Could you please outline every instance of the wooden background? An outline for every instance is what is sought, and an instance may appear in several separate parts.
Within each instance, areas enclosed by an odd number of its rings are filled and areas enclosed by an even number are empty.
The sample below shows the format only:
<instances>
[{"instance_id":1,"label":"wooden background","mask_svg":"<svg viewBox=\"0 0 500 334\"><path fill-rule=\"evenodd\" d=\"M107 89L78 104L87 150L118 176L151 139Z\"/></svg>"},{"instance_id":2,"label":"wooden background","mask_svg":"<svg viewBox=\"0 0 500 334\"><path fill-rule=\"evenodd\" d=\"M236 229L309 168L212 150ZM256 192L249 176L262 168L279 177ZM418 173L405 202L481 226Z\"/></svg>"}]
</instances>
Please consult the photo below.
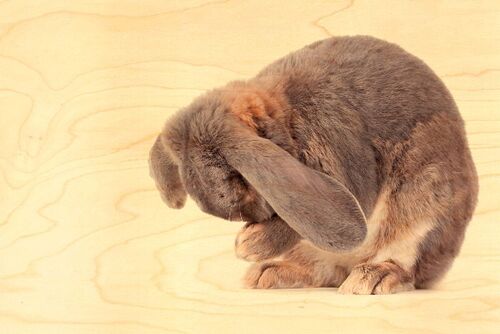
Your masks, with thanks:
<instances>
[{"instance_id":1,"label":"wooden background","mask_svg":"<svg viewBox=\"0 0 500 334\"><path fill-rule=\"evenodd\" d=\"M500 1L244 1L236 0L134 1L0 0L0 333L353 333L500 333L500 11ZM341 296L333 289L264 291L241 289L240 278L247 264L234 258L232 242L240 225L204 215L190 200L182 211L169 210L162 202L148 174L147 154L165 119L200 93L234 79L249 78L269 62L311 42L331 35L370 34L399 44L428 63L449 86L466 121L470 143L480 177L480 201L461 254L445 280L434 290L387 296Z\"/></svg>"}]
</instances>

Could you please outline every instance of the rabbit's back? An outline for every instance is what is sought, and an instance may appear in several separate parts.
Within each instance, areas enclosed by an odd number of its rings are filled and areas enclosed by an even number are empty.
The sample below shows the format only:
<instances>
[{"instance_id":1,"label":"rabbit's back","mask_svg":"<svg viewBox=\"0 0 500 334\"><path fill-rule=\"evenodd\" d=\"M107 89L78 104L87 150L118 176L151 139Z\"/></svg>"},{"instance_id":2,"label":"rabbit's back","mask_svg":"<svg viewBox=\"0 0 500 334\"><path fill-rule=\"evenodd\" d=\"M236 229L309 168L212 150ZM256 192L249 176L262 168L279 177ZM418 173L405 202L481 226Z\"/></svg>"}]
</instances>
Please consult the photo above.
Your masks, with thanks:
<instances>
[{"instance_id":1,"label":"rabbit's back","mask_svg":"<svg viewBox=\"0 0 500 334\"><path fill-rule=\"evenodd\" d=\"M395 44L367 36L334 37L313 43L273 63L260 72L257 77L276 77L278 81L282 81L291 104L297 112L319 113L318 117L335 117L335 103L350 104L353 118L359 118L364 124L367 134L374 137L399 141L408 135L417 123L424 122L437 113L446 113L451 119L461 122L456 106L448 90L434 72L422 61Z\"/></svg>"}]
</instances>

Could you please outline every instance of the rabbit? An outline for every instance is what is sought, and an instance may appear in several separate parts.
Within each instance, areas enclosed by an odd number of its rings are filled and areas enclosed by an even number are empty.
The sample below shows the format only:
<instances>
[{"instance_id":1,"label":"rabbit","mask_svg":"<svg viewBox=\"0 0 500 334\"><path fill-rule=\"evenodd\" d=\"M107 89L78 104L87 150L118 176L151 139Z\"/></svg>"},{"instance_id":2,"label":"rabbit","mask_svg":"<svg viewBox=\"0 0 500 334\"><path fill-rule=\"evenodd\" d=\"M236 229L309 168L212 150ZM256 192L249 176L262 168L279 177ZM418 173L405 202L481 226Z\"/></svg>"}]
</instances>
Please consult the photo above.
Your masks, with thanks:
<instances>
[{"instance_id":1,"label":"rabbit","mask_svg":"<svg viewBox=\"0 0 500 334\"><path fill-rule=\"evenodd\" d=\"M466 228L476 205L478 193L478 179L465 134L464 123L449 91L427 65L395 44L367 36L345 36L318 41L275 61L249 80L229 82L225 87L209 91L175 114L167 122L150 151L150 170L163 199L172 208L182 208L188 194L204 212L231 221L242 221L246 223L236 237L235 249L237 257L252 262L243 280L247 288L287 288L336 287L342 294L386 294L432 287L448 271L462 244Z\"/></svg>"}]
</instances>

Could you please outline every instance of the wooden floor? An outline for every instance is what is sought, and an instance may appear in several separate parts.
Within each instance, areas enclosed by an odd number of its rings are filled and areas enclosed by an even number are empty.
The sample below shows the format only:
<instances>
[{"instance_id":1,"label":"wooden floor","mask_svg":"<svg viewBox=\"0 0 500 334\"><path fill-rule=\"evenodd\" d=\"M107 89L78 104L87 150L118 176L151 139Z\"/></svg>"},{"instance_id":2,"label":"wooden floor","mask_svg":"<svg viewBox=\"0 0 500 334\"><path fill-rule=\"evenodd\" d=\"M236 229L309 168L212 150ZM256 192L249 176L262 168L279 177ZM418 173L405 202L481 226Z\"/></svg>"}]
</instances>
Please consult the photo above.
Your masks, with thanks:
<instances>
[{"instance_id":1,"label":"wooden floor","mask_svg":"<svg viewBox=\"0 0 500 334\"><path fill-rule=\"evenodd\" d=\"M236 0L134 1L0 0L0 334L51 333L355 333L500 333L500 1L246 1ZM449 86L464 117L481 184L479 204L460 255L449 274L436 289L388 296L339 296L334 289L262 291L241 289L240 278L247 264L235 258L232 245L240 223L231 223L205 215L190 200L184 210L174 211L164 206L148 174L147 154L165 119L200 93L234 79L251 77L267 63L308 43L332 35L369 34L398 43L427 62Z\"/></svg>"}]
</instances>

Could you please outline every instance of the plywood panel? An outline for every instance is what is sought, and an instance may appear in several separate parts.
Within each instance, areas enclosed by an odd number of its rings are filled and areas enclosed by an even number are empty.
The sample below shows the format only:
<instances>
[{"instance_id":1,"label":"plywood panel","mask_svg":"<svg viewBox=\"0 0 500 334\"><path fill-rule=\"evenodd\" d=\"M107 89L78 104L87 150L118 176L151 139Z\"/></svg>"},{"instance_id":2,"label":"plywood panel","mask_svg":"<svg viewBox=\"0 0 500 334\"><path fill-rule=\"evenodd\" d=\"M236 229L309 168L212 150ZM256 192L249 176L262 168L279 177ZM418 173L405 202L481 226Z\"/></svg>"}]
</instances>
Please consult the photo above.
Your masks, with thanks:
<instances>
[{"instance_id":1,"label":"plywood panel","mask_svg":"<svg viewBox=\"0 0 500 334\"><path fill-rule=\"evenodd\" d=\"M496 1L160 1L107 1L20 0L0 2L0 333L279 333L500 333L500 244L498 240L500 215L500 2ZM169 210L161 201L148 174L147 153L166 118L202 92L231 80L248 78L272 60L313 41L332 35L368 34L395 42L425 60L443 78L455 97L466 123L469 140L480 177L480 201L460 256L443 282L434 290L387 296L339 296L334 289L261 291L241 289L240 278L247 265L234 257L232 246L239 225L205 215L190 200L182 211Z\"/></svg>"}]
</instances>

